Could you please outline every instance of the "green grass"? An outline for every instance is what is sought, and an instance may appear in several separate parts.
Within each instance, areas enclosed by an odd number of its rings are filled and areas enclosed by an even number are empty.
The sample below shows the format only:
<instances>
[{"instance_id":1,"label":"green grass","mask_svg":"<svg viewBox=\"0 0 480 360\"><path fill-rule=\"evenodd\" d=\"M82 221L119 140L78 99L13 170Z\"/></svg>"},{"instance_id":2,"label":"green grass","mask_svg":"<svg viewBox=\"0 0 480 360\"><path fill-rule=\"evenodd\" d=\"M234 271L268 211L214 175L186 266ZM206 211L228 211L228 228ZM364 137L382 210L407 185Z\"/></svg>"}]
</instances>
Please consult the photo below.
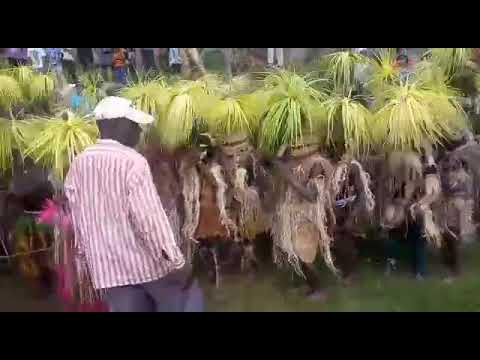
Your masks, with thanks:
<instances>
[{"instance_id":1,"label":"green grass","mask_svg":"<svg viewBox=\"0 0 480 360\"><path fill-rule=\"evenodd\" d=\"M480 311L480 288L477 283L480 272L480 247L476 245L469 248L463 258L464 266L462 276L450 285L442 280L446 268L440 264L440 256L432 253L429 259L429 276L423 281L416 281L409 270L409 261L402 261L398 272L389 277L383 275L383 265L378 260L363 258L359 268L357 279L352 286L344 287L332 278L325 269L322 272L329 297L325 304L306 299L299 291L291 291L302 282L290 274L270 268L263 269L256 279L250 280L243 276L224 276L222 287L216 291L210 284L205 285L208 311L232 311L236 312L271 311L275 312L294 311L302 312L309 311L343 311L347 312L410 311L414 312L441 311Z\"/></svg>"},{"instance_id":2,"label":"green grass","mask_svg":"<svg viewBox=\"0 0 480 360\"><path fill-rule=\"evenodd\" d=\"M325 287L330 295L326 303L320 303L306 299L296 288L302 285L302 280L288 272L275 269L266 262L255 280L242 275L224 275L221 288L217 290L202 277L201 281L205 290L207 311L214 312L321 312L325 311L352 312L412 311L411 312L480 311L480 288L477 283L480 272L480 245L475 245L466 249L463 259L463 275L452 284L445 283L442 279L446 268L440 264L440 257L432 253L429 259L429 277L421 282L414 280L409 268L408 259L402 259L399 272L389 277L383 276L383 264L380 256L381 250L376 246L376 254L370 249L365 253L359 266L358 277L353 286L344 287L335 280L325 268L321 270ZM47 299L34 296L23 281L15 272L9 273L3 269L0 273L0 287L5 290L0 302L0 311L62 311L52 296Z\"/></svg>"}]
</instances>

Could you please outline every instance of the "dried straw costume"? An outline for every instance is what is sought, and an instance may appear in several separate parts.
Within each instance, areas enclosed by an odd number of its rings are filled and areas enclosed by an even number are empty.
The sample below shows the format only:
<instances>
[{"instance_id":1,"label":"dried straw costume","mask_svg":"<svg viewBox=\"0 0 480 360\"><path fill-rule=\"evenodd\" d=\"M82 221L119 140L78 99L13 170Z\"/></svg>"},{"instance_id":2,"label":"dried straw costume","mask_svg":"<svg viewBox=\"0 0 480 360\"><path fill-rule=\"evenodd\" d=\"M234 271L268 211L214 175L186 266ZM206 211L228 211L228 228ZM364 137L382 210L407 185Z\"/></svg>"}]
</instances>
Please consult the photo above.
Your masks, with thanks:
<instances>
[{"instance_id":1,"label":"dried straw costume","mask_svg":"<svg viewBox=\"0 0 480 360\"><path fill-rule=\"evenodd\" d=\"M381 205L383 210L381 224L384 229L397 229L408 223L410 219L421 219L424 234L429 242L435 247L441 247L441 232L437 219L433 215L432 207L436 208L441 196L441 187L440 178L432 154L430 145L424 144L426 163L424 167L419 154L411 152L395 152L390 154L387 159L386 173L382 176L387 188L382 191Z\"/></svg>"},{"instance_id":2,"label":"dried straw costume","mask_svg":"<svg viewBox=\"0 0 480 360\"><path fill-rule=\"evenodd\" d=\"M238 239L243 241L242 269L250 265L255 266L257 262L254 252L254 245L253 241L259 236L267 232L269 228L269 218L263 209L260 189L255 182L257 177L257 172L265 171L261 166L247 135L242 133L238 133L224 138L222 143L219 147L219 161L225 175L225 180L228 186L227 193L227 212L230 218L234 221L237 231Z\"/></svg>"},{"instance_id":3,"label":"dried straw costume","mask_svg":"<svg viewBox=\"0 0 480 360\"><path fill-rule=\"evenodd\" d=\"M349 277L355 266L357 259L356 239L363 237L365 226L371 222L375 207L375 198L370 188L370 175L366 172L358 161L354 160L343 160L336 164L332 180L332 195L336 201L334 209L335 213L335 224L333 228L333 236L335 239L333 249L336 261L340 268L344 277Z\"/></svg>"},{"instance_id":4,"label":"dried straw costume","mask_svg":"<svg viewBox=\"0 0 480 360\"><path fill-rule=\"evenodd\" d=\"M92 312L92 311L99 312L107 311L107 307L102 301L103 293L95 289L86 262L79 257L78 248L77 244L75 240L70 211L68 205L68 200L62 195L57 195L56 200L48 200L44 209L37 219L38 223L53 225L54 229L55 240L54 245L54 259L57 277L57 294L60 299L67 310L71 311Z\"/></svg>"},{"instance_id":5,"label":"dried straw costume","mask_svg":"<svg viewBox=\"0 0 480 360\"><path fill-rule=\"evenodd\" d=\"M319 154L318 146L314 139L305 139L301 146L291 148L290 153L274 162L281 175L281 184L278 192L281 197L277 203L273 216L271 231L274 243L274 261L278 264L290 264L297 273L303 276L304 265L311 266L315 260L319 250L327 265L333 272L337 273L331 253L333 239L328 228L333 225L335 221L329 184L333 172L333 168L330 162Z\"/></svg>"},{"instance_id":6,"label":"dried straw costume","mask_svg":"<svg viewBox=\"0 0 480 360\"><path fill-rule=\"evenodd\" d=\"M206 258L206 249L212 254L217 286L220 282L220 263L218 246L226 241L241 251L242 268L257 265L252 242L258 235L267 231L268 221L263 211L259 191L253 182L255 177L255 170L258 166L251 146L245 134L235 134L224 138L219 146L214 146L213 140L209 138L211 154L203 159L196 168L188 169L190 178L199 179L194 181L197 192L191 194L191 202L195 204L192 208L199 211L192 212L190 217L192 221L185 222L186 226L192 237L203 245L201 254ZM194 197L198 194L198 200Z\"/></svg>"},{"instance_id":7,"label":"dried straw costume","mask_svg":"<svg viewBox=\"0 0 480 360\"><path fill-rule=\"evenodd\" d=\"M479 164L480 158L480 145L469 132L463 139L464 144L448 154L442 163L442 178L444 193L444 216L447 216L443 220L447 227L447 233L454 229L455 236L463 241L469 241L475 233L477 228L475 221L478 211L478 203L480 191L479 185L480 168Z\"/></svg>"},{"instance_id":8,"label":"dried straw costume","mask_svg":"<svg viewBox=\"0 0 480 360\"><path fill-rule=\"evenodd\" d=\"M446 264L454 274L458 274L460 270L460 266L459 255L460 245L471 242L475 237L477 231L476 216L479 208L474 205L478 203L478 198L479 190L477 186L480 173L478 167L478 161L480 161L480 145L471 139L467 139L466 143L448 154L442 162L442 176L443 194L441 206L436 209L436 213L442 226L443 242L443 249L444 260Z\"/></svg>"},{"instance_id":9,"label":"dried straw costume","mask_svg":"<svg viewBox=\"0 0 480 360\"><path fill-rule=\"evenodd\" d=\"M193 252L191 235L182 230L182 225L191 220L192 214L195 210L190 201L192 186L195 190L195 177L188 174L189 169L195 166L196 159L199 159L199 151L195 149L178 149L174 151L170 151L154 146L149 146L144 153L152 172L152 177L168 219L177 243L189 263L193 262L192 261ZM184 195L185 196L188 203L185 203ZM196 193L194 190L194 197Z\"/></svg>"}]
</instances>

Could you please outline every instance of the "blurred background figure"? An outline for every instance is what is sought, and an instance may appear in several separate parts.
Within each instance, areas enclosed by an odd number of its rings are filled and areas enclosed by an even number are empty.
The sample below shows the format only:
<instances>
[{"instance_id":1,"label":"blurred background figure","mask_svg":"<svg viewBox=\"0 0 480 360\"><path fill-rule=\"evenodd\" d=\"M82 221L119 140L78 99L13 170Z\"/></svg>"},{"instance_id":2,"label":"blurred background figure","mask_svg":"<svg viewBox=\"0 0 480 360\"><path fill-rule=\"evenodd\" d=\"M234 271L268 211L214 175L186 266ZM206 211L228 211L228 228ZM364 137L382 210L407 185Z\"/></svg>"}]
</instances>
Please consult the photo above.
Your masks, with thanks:
<instances>
[{"instance_id":1,"label":"blurred background figure","mask_svg":"<svg viewBox=\"0 0 480 360\"><path fill-rule=\"evenodd\" d=\"M42 48L28 48L27 52L29 59L31 62L33 69L39 72L44 72L45 68L44 67L44 61L46 54L45 50Z\"/></svg>"},{"instance_id":2,"label":"blurred background figure","mask_svg":"<svg viewBox=\"0 0 480 360\"><path fill-rule=\"evenodd\" d=\"M283 48L268 48L267 59L269 68L270 67L283 67L284 65L284 55Z\"/></svg>"},{"instance_id":3,"label":"blurred background figure","mask_svg":"<svg viewBox=\"0 0 480 360\"><path fill-rule=\"evenodd\" d=\"M122 84L127 84L127 68L128 64L127 59L127 51L123 48L115 48L114 50L112 64L113 72L115 81Z\"/></svg>"},{"instance_id":4,"label":"blurred background figure","mask_svg":"<svg viewBox=\"0 0 480 360\"><path fill-rule=\"evenodd\" d=\"M47 58L48 62L48 66L50 70L54 72L58 75L62 75L63 73L63 66L62 62L63 58L63 52L62 48L47 48L46 51Z\"/></svg>"},{"instance_id":5,"label":"blurred background figure","mask_svg":"<svg viewBox=\"0 0 480 360\"><path fill-rule=\"evenodd\" d=\"M76 69L75 58L73 50L73 48L63 48L63 58L62 63L65 76L69 82L73 82L72 83L77 81Z\"/></svg>"},{"instance_id":6,"label":"blurred background figure","mask_svg":"<svg viewBox=\"0 0 480 360\"><path fill-rule=\"evenodd\" d=\"M183 63L182 58L180 52L180 48L169 48L168 54L169 56L169 66L172 72L177 74L180 73L182 64Z\"/></svg>"}]
</instances>

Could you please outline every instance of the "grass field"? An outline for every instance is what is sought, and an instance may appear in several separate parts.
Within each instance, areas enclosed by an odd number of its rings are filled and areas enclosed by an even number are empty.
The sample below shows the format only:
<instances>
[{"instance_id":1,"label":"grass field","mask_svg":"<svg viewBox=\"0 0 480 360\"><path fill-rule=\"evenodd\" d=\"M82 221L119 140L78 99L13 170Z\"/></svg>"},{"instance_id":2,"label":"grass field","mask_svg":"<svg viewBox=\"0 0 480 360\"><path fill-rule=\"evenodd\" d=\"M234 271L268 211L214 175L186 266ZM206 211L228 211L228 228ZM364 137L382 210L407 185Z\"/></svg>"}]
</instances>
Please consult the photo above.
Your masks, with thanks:
<instances>
[{"instance_id":1,"label":"grass field","mask_svg":"<svg viewBox=\"0 0 480 360\"><path fill-rule=\"evenodd\" d=\"M475 245L467 249L464 259L464 268L462 276L450 284L442 280L446 269L440 264L438 255L432 254L429 260L429 276L423 281L415 280L409 270L408 261L403 261L398 272L387 278L383 273L383 265L378 260L364 258L359 270L358 278L352 286L344 287L329 276L326 270L322 272L325 276L325 283L329 293L329 298L325 304L309 300L292 290L300 281L287 272L274 271L270 269L264 270L255 280L251 281L243 277L227 278L219 292L207 287L208 311L357 311L480 311L480 286L478 278L480 274L480 247Z\"/></svg>"},{"instance_id":2,"label":"grass field","mask_svg":"<svg viewBox=\"0 0 480 360\"><path fill-rule=\"evenodd\" d=\"M429 262L429 270L430 276L423 281L415 281L409 270L408 261L401 262L399 272L387 278L383 274L383 267L378 256L364 257L359 268L358 278L352 286L344 287L328 274L327 270L323 270L325 284L329 293L329 298L325 304L308 300L293 290L296 286L301 285L301 281L288 272L276 270L266 264L258 276L253 280L237 275L226 276L220 290L216 290L202 279L207 297L207 310L215 312L222 311L246 312L257 311L283 312L288 311L425 311L480 311L480 285L478 279L480 272L480 246L476 245L467 249L464 259L464 271L461 277L449 285L441 279L446 269L439 264L438 256L432 255ZM2 293L0 300L0 311L61 311L52 296L47 298L34 297L19 278L3 271L0 275L0 286Z\"/></svg>"}]
</instances>

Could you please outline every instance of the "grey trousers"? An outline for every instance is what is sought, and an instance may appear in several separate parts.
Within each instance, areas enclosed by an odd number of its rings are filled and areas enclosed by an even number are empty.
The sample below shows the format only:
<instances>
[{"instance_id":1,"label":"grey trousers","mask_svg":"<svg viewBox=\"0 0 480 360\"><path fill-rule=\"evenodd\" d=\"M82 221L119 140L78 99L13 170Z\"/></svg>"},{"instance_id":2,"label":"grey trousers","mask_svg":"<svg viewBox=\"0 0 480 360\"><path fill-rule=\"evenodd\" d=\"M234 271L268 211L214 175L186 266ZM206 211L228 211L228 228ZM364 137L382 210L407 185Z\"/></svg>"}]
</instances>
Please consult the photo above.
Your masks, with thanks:
<instances>
[{"instance_id":1,"label":"grey trousers","mask_svg":"<svg viewBox=\"0 0 480 360\"><path fill-rule=\"evenodd\" d=\"M112 288L106 290L106 300L109 306L111 312L203 312L204 304L203 293L196 279L186 288L186 277L183 270L179 270L171 273L161 279L146 283Z\"/></svg>"},{"instance_id":2,"label":"grey trousers","mask_svg":"<svg viewBox=\"0 0 480 360\"><path fill-rule=\"evenodd\" d=\"M275 58L276 58L276 62L278 66L283 67L284 63L284 55L283 48L267 48L267 60L268 64L273 65L274 63Z\"/></svg>"}]
</instances>

